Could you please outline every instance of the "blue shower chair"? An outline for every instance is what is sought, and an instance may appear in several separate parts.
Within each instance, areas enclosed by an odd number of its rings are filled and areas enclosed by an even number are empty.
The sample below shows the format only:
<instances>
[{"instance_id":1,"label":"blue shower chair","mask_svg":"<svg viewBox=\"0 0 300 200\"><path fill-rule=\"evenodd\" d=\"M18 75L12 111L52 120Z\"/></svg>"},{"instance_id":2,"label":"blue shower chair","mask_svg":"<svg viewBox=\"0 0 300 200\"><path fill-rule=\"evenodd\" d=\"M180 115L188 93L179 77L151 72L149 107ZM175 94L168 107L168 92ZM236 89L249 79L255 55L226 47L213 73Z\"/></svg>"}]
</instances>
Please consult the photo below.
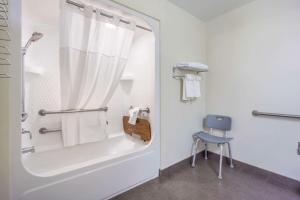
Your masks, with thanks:
<instances>
[{"instance_id":1,"label":"blue shower chair","mask_svg":"<svg viewBox=\"0 0 300 200\"><path fill-rule=\"evenodd\" d=\"M207 144L210 143L217 144L220 148L219 172L218 178L222 180L222 167L223 151L223 147L226 143L228 146L230 162L230 167L234 169L234 166L232 160L232 156L230 142L233 138L228 138L227 135L227 131L231 130L231 121L232 121L230 117L218 115L207 115L207 116L204 120L204 127L208 128L211 132L209 133L202 131L199 132L194 134L193 137L194 141L193 146L193 153L192 167L195 167L195 163L197 151L197 148L200 140L201 141L205 144L205 159L207 159ZM212 135L214 129L218 130L223 131L223 137L216 136Z\"/></svg>"}]
</instances>

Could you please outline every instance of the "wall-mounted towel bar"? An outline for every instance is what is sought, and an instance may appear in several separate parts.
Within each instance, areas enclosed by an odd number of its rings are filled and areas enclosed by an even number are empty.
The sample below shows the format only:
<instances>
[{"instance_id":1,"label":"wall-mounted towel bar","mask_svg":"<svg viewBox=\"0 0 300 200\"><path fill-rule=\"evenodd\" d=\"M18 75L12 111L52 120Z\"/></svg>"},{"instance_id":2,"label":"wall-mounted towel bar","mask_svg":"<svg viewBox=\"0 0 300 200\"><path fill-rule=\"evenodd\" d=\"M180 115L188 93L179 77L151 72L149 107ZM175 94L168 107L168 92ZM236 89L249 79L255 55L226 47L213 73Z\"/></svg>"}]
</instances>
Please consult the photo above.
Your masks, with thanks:
<instances>
[{"instance_id":1,"label":"wall-mounted towel bar","mask_svg":"<svg viewBox=\"0 0 300 200\"><path fill-rule=\"evenodd\" d=\"M2 45L0 45L0 54L6 55L10 55L10 53L7 47Z\"/></svg>"},{"instance_id":2,"label":"wall-mounted towel bar","mask_svg":"<svg viewBox=\"0 0 300 200\"><path fill-rule=\"evenodd\" d=\"M253 112L252 110L252 115L255 116L267 116L274 117L285 118L296 119L300 119L300 115L295 115L285 114L275 113L261 112L254 110Z\"/></svg>"},{"instance_id":3,"label":"wall-mounted towel bar","mask_svg":"<svg viewBox=\"0 0 300 200\"><path fill-rule=\"evenodd\" d=\"M8 30L1 28L0 29L0 31L6 35L5 38L1 37L0 40L5 41L11 41L10 34ZM5 27L4 28L8 27L8 22L7 24L6 20L4 25L0 24L0 27Z\"/></svg>"},{"instance_id":4,"label":"wall-mounted towel bar","mask_svg":"<svg viewBox=\"0 0 300 200\"><path fill-rule=\"evenodd\" d=\"M49 129L42 127L44 128L40 128L39 131L40 134L44 134L51 133L60 132L63 130L59 129Z\"/></svg>"},{"instance_id":5,"label":"wall-mounted towel bar","mask_svg":"<svg viewBox=\"0 0 300 200\"><path fill-rule=\"evenodd\" d=\"M0 56L0 65L4 65L9 66L10 64L8 59L6 58L1 58Z\"/></svg>"},{"instance_id":6,"label":"wall-mounted towel bar","mask_svg":"<svg viewBox=\"0 0 300 200\"><path fill-rule=\"evenodd\" d=\"M8 1L4 0L1 0L0 3L2 5L8 5Z\"/></svg>"},{"instance_id":7,"label":"wall-mounted towel bar","mask_svg":"<svg viewBox=\"0 0 300 200\"><path fill-rule=\"evenodd\" d=\"M67 110L53 111L47 111L43 109L38 112L39 115L41 116L45 116L51 114L67 114L72 113L89 112L100 112L98 111L106 112L108 111L108 107L102 107L104 108L92 109L81 109L77 110L75 109L71 110Z\"/></svg>"},{"instance_id":8,"label":"wall-mounted towel bar","mask_svg":"<svg viewBox=\"0 0 300 200\"><path fill-rule=\"evenodd\" d=\"M11 76L5 73L0 73L0 78L11 78Z\"/></svg>"},{"instance_id":9,"label":"wall-mounted towel bar","mask_svg":"<svg viewBox=\"0 0 300 200\"><path fill-rule=\"evenodd\" d=\"M173 78L176 79L181 79L185 77L184 75L178 75L176 74L176 70L184 70L194 72L198 73L196 74L203 72L208 72L208 69L203 69L191 67L186 67L182 66L182 67L175 66L174 68L173 66Z\"/></svg>"}]
</instances>

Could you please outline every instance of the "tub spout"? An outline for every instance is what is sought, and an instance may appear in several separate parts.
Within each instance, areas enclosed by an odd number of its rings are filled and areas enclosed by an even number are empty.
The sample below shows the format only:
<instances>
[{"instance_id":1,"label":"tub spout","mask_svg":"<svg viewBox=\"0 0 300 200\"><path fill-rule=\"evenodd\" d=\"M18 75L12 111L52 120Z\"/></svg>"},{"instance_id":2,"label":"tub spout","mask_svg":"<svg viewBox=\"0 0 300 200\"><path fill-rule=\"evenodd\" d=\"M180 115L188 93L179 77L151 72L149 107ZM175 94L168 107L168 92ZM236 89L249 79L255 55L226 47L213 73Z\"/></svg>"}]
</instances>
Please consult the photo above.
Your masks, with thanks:
<instances>
[{"instance_id":1,"label":"tub spout","mask_svg":"<svg viewBox=\"0 0 300 200\"><path fill-rule=\"evenodd\" d=\"M35 147L33 146L29 147L23 148L21 150L22 154L33 153L35 152Z\"/></svg>"}]
</instances>

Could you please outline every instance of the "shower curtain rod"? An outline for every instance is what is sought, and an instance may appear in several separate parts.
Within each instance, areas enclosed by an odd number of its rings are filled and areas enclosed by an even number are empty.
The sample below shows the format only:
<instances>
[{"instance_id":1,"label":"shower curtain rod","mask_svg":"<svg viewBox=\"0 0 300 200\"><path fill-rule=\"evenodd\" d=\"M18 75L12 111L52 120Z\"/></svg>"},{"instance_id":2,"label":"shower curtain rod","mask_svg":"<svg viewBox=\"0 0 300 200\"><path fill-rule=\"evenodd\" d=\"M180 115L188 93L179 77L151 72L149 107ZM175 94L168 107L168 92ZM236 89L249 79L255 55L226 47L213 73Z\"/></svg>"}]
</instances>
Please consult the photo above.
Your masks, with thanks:
<instances>
[{"instance_id":1,"label":"shower curtain rod","mask_svg":"<svg viewBox=\"0 0 300 200\"><path fill-rule=\"evenodd\" d=\"M71 0L66 0L66 3L76 6L79 8L83 9L85 6L82 4L75 2ZM139 25L136 25L136 27L147 31L152 32L152 30L143 26ZM113 15L111 15L104 13L100 13L101 15L109 18L113 18ZM120 22L127 24L130 24L130 22L126 20L122 19L120 19ZM96 10L92 10L95 12L96 12Z\"/></svg>"}]
</instances>

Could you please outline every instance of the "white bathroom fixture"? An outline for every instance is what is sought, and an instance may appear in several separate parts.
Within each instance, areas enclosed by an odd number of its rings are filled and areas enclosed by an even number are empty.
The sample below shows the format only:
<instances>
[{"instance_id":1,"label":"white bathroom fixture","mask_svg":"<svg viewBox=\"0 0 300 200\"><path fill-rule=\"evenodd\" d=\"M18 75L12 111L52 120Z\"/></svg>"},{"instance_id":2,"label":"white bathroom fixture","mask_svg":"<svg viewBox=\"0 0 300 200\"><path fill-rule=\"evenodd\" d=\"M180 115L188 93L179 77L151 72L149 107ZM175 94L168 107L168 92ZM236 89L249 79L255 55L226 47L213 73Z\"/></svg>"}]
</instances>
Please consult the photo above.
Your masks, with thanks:
<instances>
[{"instance_id":1,"label":"white bathroom fixture","mask_svg":"<svg viewBox=\"0 0 300 200\"><path fill-rule=\"evenodd\" d=\"M184 77L184 75L180 75L176 74L176 70L194 72L198 73L196 74L203 72L208 72L208 65L198 62L178 62L173 68L173 78L178 79L180 79Z\"/></svg>"}]
</instances>

